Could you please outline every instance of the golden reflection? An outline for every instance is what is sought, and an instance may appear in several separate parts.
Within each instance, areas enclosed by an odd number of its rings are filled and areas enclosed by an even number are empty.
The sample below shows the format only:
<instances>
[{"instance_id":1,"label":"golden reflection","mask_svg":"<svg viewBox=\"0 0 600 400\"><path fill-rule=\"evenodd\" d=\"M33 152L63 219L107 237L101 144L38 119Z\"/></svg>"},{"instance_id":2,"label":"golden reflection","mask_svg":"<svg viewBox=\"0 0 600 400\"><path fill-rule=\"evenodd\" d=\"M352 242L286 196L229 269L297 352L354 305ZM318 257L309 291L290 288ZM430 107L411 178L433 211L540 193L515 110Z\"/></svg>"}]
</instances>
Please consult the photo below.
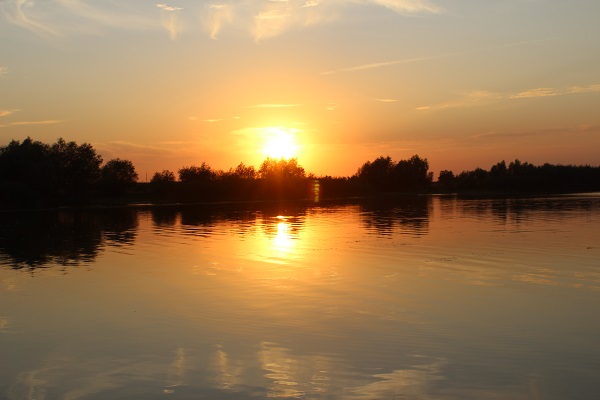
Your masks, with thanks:
<instances>
[{"instance_id":1,"label":"golden reflection","mask_svg":"<svg viewBox=\"0 0 600 400\"><path fill-rule=\"evenodd\" d=\"M186 360L186 353L185 348L179 347L176 352L176 356L174 360L168 368L167 373L167 381L166 386L163 392L169 394L174 393L176 388L183 385L185 380Z\"/></svg>"},{"instance_id":2,"label":"golden reflection","mask_svg":"<svg viewBox=\"0 0 600 400\"><path fill-rule=\"evenodd\" d=\"M315 203L318 203L320 200L320 184L319 180L314 180L312 185L313 199Z\"/></svg>"},{"instance_id":3,"label":"golden reflection","mask_svg":"<svg viewBox=\"0 0 600 400\"><path fill-rule=\"evenodd\" d=\"M213 367L211 369L215 372L214 381L217 388L224 389L230 389L242 384L241 377L243 370L242 366L241 366L236 363L231 361L229 355L225 351L221 345L217 345L215 353L212 356L209 364Z\"/></svg>"},{"instance_id":4,"label":"golden reflection","mask_svg":"<svg viewBox=\"0 0 600 400\"><path fill-rule=\"evenodd\" d=\"M293 249L294 245L294 241L292 237L292 229L291 225L284 216L277 216L277 230L275 235L273 239L273 249L283 253L290 253Z\"/></svg>"},{"instance_id":5,"label":"golden reflection","mask_svg":"<svg viewBox=\"0 0 600 400\"><path fill-rule=\"evenodd\" d=\"M308 398L315 394L326 393L330 390L331 379L330 372L339 368L339 366L334 366L331 359L324 356L310 355L294 356L289 349L277 345L269 342L262 342L260 351L258 355L261 368L265 371L265 376L270 382L267 398Z\"/></svg>"}]
</instances>

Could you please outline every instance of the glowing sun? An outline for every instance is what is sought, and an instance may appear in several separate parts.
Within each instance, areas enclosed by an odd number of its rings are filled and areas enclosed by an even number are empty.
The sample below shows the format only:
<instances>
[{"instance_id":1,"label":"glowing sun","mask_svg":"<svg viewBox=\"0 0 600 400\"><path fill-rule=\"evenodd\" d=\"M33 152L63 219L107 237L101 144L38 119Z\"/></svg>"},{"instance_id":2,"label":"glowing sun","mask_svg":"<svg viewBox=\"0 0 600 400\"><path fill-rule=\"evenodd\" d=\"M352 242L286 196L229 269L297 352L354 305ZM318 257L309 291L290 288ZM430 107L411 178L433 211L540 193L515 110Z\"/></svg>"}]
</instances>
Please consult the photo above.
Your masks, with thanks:
<instances>
[{"instance_id":1,"label":"glowing sun","mask_svg":"<svg viewBox=\"0 0 600 400\"><path fill-rule=\"evenodd\" d=\"M296 130L288 128L276 127L263 128L265 142L263 150L265 155L268 157L278 159L282 158L287 159L296 157L298 149L295 139L295 134Z\"/></svg>"}]
</instances>

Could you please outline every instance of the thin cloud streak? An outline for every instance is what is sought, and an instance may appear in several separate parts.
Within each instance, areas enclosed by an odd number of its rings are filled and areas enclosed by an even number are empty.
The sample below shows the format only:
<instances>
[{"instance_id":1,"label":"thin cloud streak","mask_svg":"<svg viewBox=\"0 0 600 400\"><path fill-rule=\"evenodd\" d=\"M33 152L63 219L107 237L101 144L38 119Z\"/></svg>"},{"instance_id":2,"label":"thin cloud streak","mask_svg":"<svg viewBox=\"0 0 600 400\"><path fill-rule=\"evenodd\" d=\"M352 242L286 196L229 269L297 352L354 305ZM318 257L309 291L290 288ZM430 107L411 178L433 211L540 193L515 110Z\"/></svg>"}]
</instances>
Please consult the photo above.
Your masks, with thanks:
<instances>
[{"instance_id":1,"label":"thin cloud streak","mask_svg":"<svg viewBox=\"0 0 600 400\"><path fill-rule=\"evenodd\" d=\"M489 104L493 102L504 100L514 100L562 96L575 94L596 93L600 93L600 84L593 84L588 86L573 86L567 89L549 88L536 88L517 93L509 94L496 93L483 90L476 90L463 93L459 98L451 101L435 105L426 105L414 108L417 111L434 111L444 109L459 108Z\"/></svg>"},{"instance_id":2,"label":"thin cloud streak","mask_svg":"<svg viewBox=\"0 0 600 400\"><path fill-rule=\"evenodd\" d=\"M335 20L339 10L353 3L365 6L373 5L386 8L402 15L429 14L439 14L443 9L423 0L286 0L282 1L266 0L245 0L237 2L225 1L206 5L195 2L186 3L186 8L164 3L154 3L154 5L134 5L126 2L120 3L99 4L83 0L47 0L43 2L37 2L33 0L0 0L0 15L13 24L24 28L43 36L64 36L68 33L90 33L106 27L129 29L148 29L165 28L171 38L176 38L182 31L183 26L195 27L199 18L210 37L216 39L226 25L235 27L251 34L256 41L277 36L291 29L301 29L308 26ZM158 16L150 10L152 6L160 9L162 15Z\"/></svg>"},{"instance_id":3,"label":"thin cloud streak","mask_svg":"<svg viewBox=\"0 0 600 400\"><path fill-rule=\"evenodd\" d=\"M183 8L179 7L168 6L168 5L161 3L156 4L157 7L167 11L176 11L183 10Z\"/></svg>"},{"instance_id":4,"label":"thin cloud streak","mask_svg":"<svg viewBox=\"0 0 600 400\"><path fill-rule=\"evenodd\" d=\"M592 134L600 132L600 125L587 125L582 125L566 126L524 131L492 131L484 132L470 136L470 139L489 139L496 138L500 139L505 138L509 139L514 138L529 137L542 136L547 137L553 135Z\"/></svg>"},{"instance_id":5,"label":"thin cloud streak","mask_svg":"<svg viewBox=\"0 0 600 400\"><path fill-rule=\"evenodd\" d=\"M225 24L231 24L233 20L233 6L226 4L210 4L208 7L208 15L204 18L209 34L212 39L217 39L218 36L222 28Z\"/></svg>"},{"instance_id":6,"label":"thin cloud streak","mask_svg":"<svg viewBox=\"0 0 600 400\"><path fill-rule=\"evenodd\" d=\"M515 94L510 96L511 99L529 98L536 97L549 97L556 96L562 94L554 88L537 88Z\"/></svg>"},{"instance_id":7,"label":"thin cloud streak","mask_svg":"<svg viewBox=\"0 0 600 400\"><path fill-rule=\"evenodd\" d=\"M13 114L21 110L17 109L3 109L5 110L0 109L0 117L5 117Z\"/></svg>"},{"instance_id":8,"label":"thin cloud streak","mask_svg":"<svg viewBox=\"0 0 600 400\"><path fill-rule=\"evenodd\" d=\"M534 98L539 97L547 97L560 96L572 94L591 93L596 93L600 92L600 84L593 84L585 87L575 86L566 89L548 88L537 88L514 94L508 97L512 99Z\"/></svg>"},{"instance_id":9,"label":"thin cloud streak","mask_svg":"<svg viewBox=\"0 0 600 400\"><path fill-rule=\"evenodd\" d=\"M423 14L421 13L430 14L438 14L444 11L442 8L434 5L427 1L419 0L371 0L369 1L359 1L362 3L373 3L385 7L403 15Z\"/></svg>"},{"instance_id":10,"label":"thin cloud streak","mask_svg":"<svg viewBox=\"0 0 600 400\"><path fill-rule=\"evenodd\" d=\"M82 0L49 0L42 2L36 2L32 0L0 0L0 16L9 22L42 36L49 37L62 37L68 34L97 33L99 29L108 27L128 29L146 29L156 25L151 18L143 17L141 10L131 10L128 4L101 8L93 6Z\"/></svg>"},{"instance_id":11,"label":"thin cloud streak","mask_svg":"<svg viewBox=\"0 0 600 400\"><path fill-rule=\"evenodd\" d=\"M339 73L348 72L362 71L372 69L385 67L393 65L407 64L416 62L425 61L443 58L448 57L456 54L445 54L447 55L433 56L423 57L404 59L382 62L365 64L356 66L321 72L320 75L330 75Z\"/></svg>"},{"instance_id":12,"label":"thin cloud streak","mask_svg":"<svg viewBox=\"0 0 600 400\"><path fill-rule=\"evenodd\" d=\"M176 40L178 34L183 31L182 25L180 21L176 12L183 10L183 8L170 6L162 3L155 5L163 11L162 20L162 25L166 30L171 40Z\"/></svg>"},{"instance_id":13,"label":"thin cloud streak","mask_svg":"<svg viewBox=\"0 0 600 400\"><path fill-rule=\"evenodd\" d=\"M43 125L58 124L64 122L64 120L45 120L43 121L23 121L13 122L6 124L0 125L0 128L4 127L15 126L36 125Z\"/></svg>"},{"instance_id":14,"label":"thin cloud streak","mask_svg":"<svg viewBox=\"0 0 600 400\"><path fill-rule=\"evenodd\" d=\"M260 104L248 106L245 106L245 108L283 108L300 107L303 105L301 104L273 104L267 103L269 104Z\"/></svg>"},{"instance_id":15,"label":"thin cloud streak","mask_svg":"<svg viewBox=\"0 0 600 400\"><path fill-rule=\"evenodd\" d=\"M8 21L16 25L29 30L40 35L45 35L60 36L58 32L43 24L34 20L25 10L29 10L34 7L34 2L31 0L7 0L0 3L0 11Z\"/></svg>"}]
</instances>

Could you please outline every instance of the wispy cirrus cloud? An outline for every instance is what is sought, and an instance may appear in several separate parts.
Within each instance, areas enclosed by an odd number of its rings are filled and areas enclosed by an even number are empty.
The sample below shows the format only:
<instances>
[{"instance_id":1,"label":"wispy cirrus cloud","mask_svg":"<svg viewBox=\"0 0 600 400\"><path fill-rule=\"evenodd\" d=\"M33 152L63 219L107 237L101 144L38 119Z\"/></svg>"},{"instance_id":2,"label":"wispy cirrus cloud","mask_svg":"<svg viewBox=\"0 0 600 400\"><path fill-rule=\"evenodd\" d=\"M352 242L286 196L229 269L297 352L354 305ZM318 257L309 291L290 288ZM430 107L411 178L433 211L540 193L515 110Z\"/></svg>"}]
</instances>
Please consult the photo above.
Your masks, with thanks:
<instances>
[{"instance_id":1,"label":"wispy cirrus cloud","mask_svg":"<svg viewBox=\"0 0 600 400\"><path fill-rule=\"evenodd\" d=\"M208 7L208 13L204 18L207 29L211 38L216 39L222 28L226 24L231 24L233 20L233 6L229 4L210 4Z\"/></svg>"},{"instance_id":2,"label":"wispy cirrus cloud","mask_svg":"<svg viewBox=\"0 0 600 400\"><path fill-rule=\"evenodd\" d=\"M445 54L447 55L432 56L412 58L401 59L389 61L370 63L364 64L332 70L321 72L320 75L329 75L346 72L351 72L368 70L378 68L386 67L388 66L406 64L443 58L453 55L451 54Z\"/></svg>"},{"instance_id":3,"label":"wispy cirrus cloud","mask_svg":"<svg viewBox=\"0 0 600 400\"><path fill-rule=\"evenodd\" d=\"M15 113L21 110L15 109L0 109L0 117L5 117Z\"/></svg>"},{"instance_id":4,"label":"wispy cirrus cloud","mask_svg":"<svg viewBox=\"0 0 600 400\"><path fill-rule=\"evenodd\" d=\"M469 107L473 106L489 104L497 101L508 100L529 99L570 95L589 93L600 93L600 84L592 84L587 86L574 86L567 88L551 88L547 87L541 88L535 88L516 93L504 93L492 92L484 90L473 90L460 93L458 97L450 101L433 105L425 105L414 108L417 111L433 111L445 109Z\"/></svg>"},{"instance_id":5,"label":"wispy cirrus cloud","mask_svg":"<svg viewBox=\"0 0 600 400\"><path fill-rule=\"evenodd\" d=\"M179 7L168 6L168 5L162 3L158 3L156 6L166 11L176 11L183 10L183 8Z\"/></svg>"},{"instance_id":6,"label":"wispy cirrus cloud","mask_svg":"<svg viewBox=\"0 0 600 400\"><path fill-rule=\"evenodd\" d=\"M9 22L42 36L49 36L53 37L64 36L75 33L95 33L107 27L116 27L128 29L136 28L148 28L152 26L151 20L137 10L133 10L125 4L112 3L108 5L92 5L90 1L78 0L49 0L41 2L32 0L0 0L0 17Z\"/></svg>"},{"instance_id":7,"label":"wispy cirrus cloud","mask_svg":"<svg viewBox=\"0 0 600 400\"><path fill-rule=\"evenodd\" d=\"M161 16L162 24L171 39L174 40L177 38L178 34L183 31L183 26L181 21L177 12L183 10L183 8L179 7L170 6L163 3L159 3L155 5L163 11L163 15Z\"/></svg>"},{"instance_id":8,"label":"wispy cirrus cloud","mask_svg":"<svg viewBox=\"0 0 600 400\"><path fill-rule=\"evenodd\" d=\"M8 73L8 68L1 66L0 67L0 78L1 78L5 77Z\"/></svg>"},{"instance_id":9,"label":"wispy cirrus cloud","mask_svg":"<svg viewBox=\"0 0 600 400\"><path fill-rule=\"evenodd\" d=\"M5 19L16 25L41 35L51 35L58 36L59 32L44 23L42 15L34 7L34 2L31 0L5 0L0 3L0 12Z\"/></svg>"},{"instance_id":10,"label":"wispy cirrus cloud","mask_svg":"<svg viewBox=\"0 0 600 400\"><path fill-rule=\"evenodd\" d=\"M536 88L525 91L508 96L513 99L525 98L542 97L549 97L556 96L562 93L556 89L552 88Z\"/></svg>"},{"instance_id":11,"label":"wispy cirrus cloud","mask_svg":"<svg viewBox=\"0 0 600 400\"><path fill-rule=\"evenodd\" d=\"M245 106L245 108L283 108L300 107L303 105L301 104L288 104L282 103L284 104L276 103L267 103L265 104L259 104L255 105Z\"/></svg>"},{"instance_id":12,"label":"wispy cirrus cloud","mask_svg":"<svg viewBox=\"0 0 600 400\"><path fill-rule=\"evenodd\" d=\"M427 0L242 0L238 1L224 0L208 4L189 0L178 0L176 5L169 2L150 3L136 2L94 2L90 0L0 0L0 16L9 22L44 36L62 36L73 33L88 32L96 32L106 27L130 29L147 29L160 28L165 29L171 38L176 38L182 31L184 26L193 30L199 18L204 22L204 28L212 38L217 38L225 27L229 26L249 32L256 41L276 36L291 29L299 29L308 26L333 20L340 15L339 11L350 5L377 6L386 8L401 15L436 14L444 10ZM156 12L151 10L161 9L161 15L157 17Z\"/></svg>"},{"instance_id":13,"label":"wispy cirrus cloud","mask_svg":"<svg viewBox=\"0 0 600 400\"><path fill-rule=\"evenodd\" d=\"M45 125L58 124L64 122L64 120L43 120L41 121L21 121L11 122L6 124L0 125L0 128L12 126L16 126L35 125Z\"/></svg>"},{"instance_id":14,"label":"wispy cirrus cloud","mask_svg":"<svg viewBox=\"0 0 600 400\"><path fill-rule=\"evenodd\" d=\"M600 125L588 124L578 124L574 125L570 125L541 129L517 131L490 131L478 133L469 137L473 139L507 139L525 137L531 137L542 136L547 137L552 135L557 136L572 135L576 134L583 135L596 134L600 132Z\"/></svg>"},{"instance_id":15,"label":"wispy cirrus cloud","mask_svg":"<svg viewBox=\"0 0 600 400\"><path fill-rule=\"evenodd\" d=\"M415 108L416 111L432 111L446 109L460 108L488 104L503 98L504 95L494 92L483 90L472 90L470 91L466 91L459 93L458 97L447 102L431 105L420 106Z\"/></svg>"},{"instance_id":16,"label":"wispy cirrus cloud","mask_svg":"<svg viewBox=\"0 0 600 400\"><path fill-rule=\"evenodd\" d=\"M390 9L401 14L419 14L421 13L438 14L444 10L440 7L435 5L428 1L420 0L365 0L360 3L373 3Z\"/></svg>"},{"instance_id":17,"label":"wispy cirrus cloud","mask_svg":"<svg viewBox=\"0 0 600 400\"><path fill-rule=\"evenodd\" d=\"M567 88L559 89L561 88L536 88L513 94L508 97L514 99L532 98L541 97L549 97L567 95L572 94L589 93L593 93L600 92L600 84L594 84L586 86L574 86Z\"/></svg>"}]
</instances>

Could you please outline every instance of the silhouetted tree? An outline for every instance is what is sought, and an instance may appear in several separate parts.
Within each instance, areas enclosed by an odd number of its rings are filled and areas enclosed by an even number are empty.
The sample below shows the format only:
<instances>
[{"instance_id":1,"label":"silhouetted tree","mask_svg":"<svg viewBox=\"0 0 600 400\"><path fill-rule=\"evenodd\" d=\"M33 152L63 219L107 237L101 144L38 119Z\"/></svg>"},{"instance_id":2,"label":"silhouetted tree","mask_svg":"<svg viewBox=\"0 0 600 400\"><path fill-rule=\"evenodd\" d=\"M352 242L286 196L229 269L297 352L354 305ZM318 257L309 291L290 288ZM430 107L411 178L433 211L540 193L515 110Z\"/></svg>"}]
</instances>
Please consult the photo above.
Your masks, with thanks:
<instances>
[{"instance_id":1,"label":"silhouetted tree","mask_svg":"<svg viewBox=\"0 0 600 400\"><path fill-rule=\"evenodd\" d=\"M401 160L393 167L391 172L395 189L403 191L421 189L429 185L432 181L433 177L433 173L428 173L429 165L426 158L421 158L417 155L413 155L409 160Z\"/></svg>"},{"instance_id":2,"label":"silhouetted tree","mask_svg":"<svg viewBox=\"0 0 600 400\"><path fill-rule=\"evenodd\" d=\"M257 172L259 178L257 192L261 198L272 200L295 199L306 198L308 195L308 181L305 176L305 169L299 165L296 158L286 160L282 158L280 159L266 158Z\"/></svg>"},{"instance_id":3,"label":"silhouetted tree","mask_svg":"<svg viewBox=\"0 0 600 400\"><path fill-rule=\"evenodd\" d=\"M497 177L504 177L509 174L508 173L508 169L506 165L506 163L504 160L500 162L491 167L490 172L491 175Z\"/></svg>"},{"instance_id":4,"label":"silhouetted tree","mask_svg":"<svg viewBox=\"0 0 600 400\"><path fill-rule=\"evenodd\" d=\"M259 177L266 179L276 179L305 178L305 169L299 165L296 158L292 158L288 160L282 159L276 159L268 157L263 161L258 172Z\"/></svg>"},{"instance_id":5,"label":"silhouetted tree","mask_svg":"<svg viewBox=\"0 0 600 400\"><path fill-rule=\"evenodd\" d=\"M207 163L203 162L200 167L194 166L184 167L178 171L179 177L180 182L194 182L198 183L207 182L215 178L216 174Z\"/></svg>"},{"instance_id":6,"label":"silhouetted tree","mask_svg":"<svg viewBox=\"0 0 600 400\"><path fill-rule=\"evenodd\" d=\"M377 189L382 190L386 190L391 189L391 173L395 165L395 164L389 156L384 157L380 156L372 162L367 161L360 167L356 174L359 179L372 185Z\"/></svg>"},{"instance_id":7,"label":"silhouetted tree","mask_svg":"<svg viewBox=\"0 0 600 400\"><path fill-rule=\"evenodd\" d=\"M86 195L94 185L96 185L100 176L100 166L102 162L102 158L89 143L84 143L80 145L73 141L67 143L64 139L59 138L56 143L52 144L50 148L50 156L56 172L58 187L61 194L68 196L80 197Z\"/></svg>"},{"instance_id":8,"label":"silhouetted tree","mask_svg":"<svg viewBox=\"0 0 600 400\"><path fill-rule=\"evenodd\" d=\"M173 183L176 181L174 173L168 170L164 170L161 172L156 172L151 179L150 183L155 184L168 184Z\"/></svg>"},{"instance_id":9,"label":"silhouetted tree","mask_svg":"<svg viewBox=\"0 0 600 400\"><path fill-rule=\"evenodd\" d=\"M15 206L30 206L42 199L52 195L56 188L56 178L54 166L50 157L49 145L28 138L21 142L13 140L6 146L0 147L0 204Z\"/></svg>"},{"instance_id":10,"label":"silhouetted tree","mask_svg":"<svg viewBox=\"0 0 600 400\"><path fill-rule=\"evenodd\" d=\"M433 174L428 172L429 166L427 159L420 158L417 154L406 160L402 160L396 163L389 156L385 157L379 157L372 162L367 162L362 165L355 176L360 180L367 183L377 190L382 191L404 191L420 189L424 188L430 184L433 178Z\"/></svg>"},{"instance_id":11,"label":"silhouetted tree","mask_svg":"<svg viewBox=\"0 0 600 400\"><path fill-rule=\"evenodd\" d=\"M100 186L105 193L116 195L121 194L136 183L139 178L131 161L127 160L122 160L117 158L109 161L101 168L100 175Z\"/></svg>"},{"instance_id":12,"label":"silhouetted tree","mask_svg":"<svg viewBox=\"0 0 600 400\"><path fill-rule=\"evenodd\" d=\"M248 180L254 179L257 177L257 173L254 167L255 166L247 166L243 163L241 163L234 169L230 169L228 173L229 174L234 177L240 179L250 179Z\"/></svg>"},{"instance_id":13,"label":"silhouetted tree","mask_svg":"<svg viewBox=\"0 0 600 400\"><path fill-rule=\"evenodd\" d=\"M443 170L439 172L438 180L437 180L440 185L447 189L450 189L454 187L454 181L455 177L453 172L448 170Z\"/></svg>"},{"instance_id":14,"label":"silhouetted tree","mask_svg":"<svg viewBox=\"0 0 600 400\"><path fill-rule=\"evenodd\" d=\"M151 179L150 184L152 191L157 194L163 197L168 196L173 197L176 193L175 194L176 180L175 175L172 171L164 170L160 172L155 172Z\"/></svg>"}]
</instances>

